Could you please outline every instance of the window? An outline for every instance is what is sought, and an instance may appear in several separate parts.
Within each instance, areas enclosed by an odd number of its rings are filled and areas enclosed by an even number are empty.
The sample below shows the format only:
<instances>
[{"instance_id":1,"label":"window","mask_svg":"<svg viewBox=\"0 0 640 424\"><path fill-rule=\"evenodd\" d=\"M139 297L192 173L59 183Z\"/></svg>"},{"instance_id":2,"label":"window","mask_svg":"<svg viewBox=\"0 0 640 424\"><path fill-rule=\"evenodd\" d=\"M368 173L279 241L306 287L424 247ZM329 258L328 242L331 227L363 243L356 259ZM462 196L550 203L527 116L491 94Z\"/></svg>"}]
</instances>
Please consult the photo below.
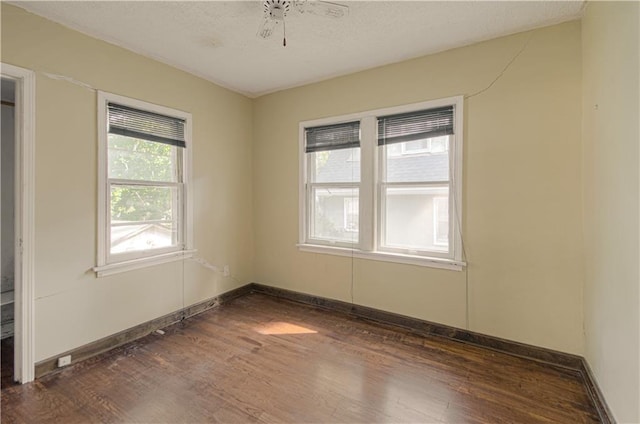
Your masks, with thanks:
<instances>
[{"instance_id":1,"label":"window","mask_svg":"<svg viewBox=\"0 0 640 424\"><path fill-rule=\"evenodd\" d=\"M189 140L191 124L191 114L111 94L99 92L99 230L98 265L95 269L99 276L182 258L191 249L189 193L189 169L190 161Z\"/></svg>"},{"instance_id":2,"label":"window","mask_svg":"<svg viewBox=\"0 0 640 424\"><path fill-rule=\"evenodd\" d=\"M309 211L308 230L308 239L317 244L328 244L336 246L351 246L358 238L358 214L354 213L353 206L358 204L360 181L360 161L356 158L360 157L360 122L348 122L305 129L307 168L307 190L305 195L308 199Z\"/></svg>"},{"instance_id":3,"label":"window","mask_svg":"<svg viewBox=\"0 0 640 424\"><path fill-rule=\"evenodd\" d=\"M459 223L461 222L462 98L458 97L399 107L366 112L340 117L304 122L300 123L300 245L302 250L456 269L463 267Z\"/></svg>"}]
</instances>

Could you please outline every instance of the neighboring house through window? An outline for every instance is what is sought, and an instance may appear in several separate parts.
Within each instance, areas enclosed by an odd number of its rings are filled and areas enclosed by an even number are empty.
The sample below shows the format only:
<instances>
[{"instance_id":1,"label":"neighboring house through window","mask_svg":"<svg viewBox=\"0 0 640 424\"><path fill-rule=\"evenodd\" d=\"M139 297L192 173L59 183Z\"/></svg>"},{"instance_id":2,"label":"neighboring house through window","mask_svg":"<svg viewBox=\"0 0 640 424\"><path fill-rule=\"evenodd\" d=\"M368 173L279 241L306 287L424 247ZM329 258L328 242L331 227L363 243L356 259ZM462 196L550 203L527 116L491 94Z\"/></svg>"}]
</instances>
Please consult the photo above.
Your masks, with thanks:
<instances>
[{"instance_id":1,"label":"neighboring house through window","mask_svg":"<svg viewBox=\"0 0 640 424\"><path fill-rule=\"evenodd\" d=\"M183 258L185 252L191 248L189 190L190 143L191 114L107 93L99 92L99 99L99 238L99 253L97 271L102 275L155 263Z\"/></svg>"},{"instance_id":2,"label":"neighboring house through window","mask_svg":"<svg viewBox=\"0 0 640 424\"><path fill-rule=\"evenodd\" d=\"M461 220L462 98L452 98L416 104L300 123L301 158L300 201L300 248L306 250L458 269L462 266L461 238L459 224Z\"/></svg>"}]
</instances>

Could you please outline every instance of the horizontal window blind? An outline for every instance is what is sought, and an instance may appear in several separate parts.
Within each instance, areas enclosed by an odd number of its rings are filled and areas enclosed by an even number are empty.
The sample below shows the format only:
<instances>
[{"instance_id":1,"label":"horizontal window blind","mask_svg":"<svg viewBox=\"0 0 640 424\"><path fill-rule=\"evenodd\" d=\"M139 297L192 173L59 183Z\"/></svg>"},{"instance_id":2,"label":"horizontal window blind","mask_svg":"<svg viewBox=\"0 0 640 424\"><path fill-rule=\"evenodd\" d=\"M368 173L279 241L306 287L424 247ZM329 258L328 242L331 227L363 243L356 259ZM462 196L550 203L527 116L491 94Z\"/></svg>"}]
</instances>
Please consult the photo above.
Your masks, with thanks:
<instances>
[{"instance_id":1,"label":"horizontal window blind","mask_svg":"<svg viewBox=\"0 0 640 424\"><path fill-rule=\"evenodd\" d=\"M391 115L378 118L378 145L384 145L411 141L453 134L453 120L454 110L453 106L446 106L427 110Z\"/></svg>"},{"instance_id":2,"label":"horizontal window blind","mask_svg":"<svg viewBox=\"0 0 640 424\"><path fill-rule=\"evenodd\" d=\"M345 123L307 128L305 129L306 143L305 151L308 153L312 152L360 147L360 121Z\"/></svg>"},{"instance_id":3,"label":"horizontal window blind","mask_svg":"<svg viewBox=\"0 0 640 424\"><path fill-rule=\"evenodd\" d=\"M112 103L108 103L108 115L109 133L121 135L186 148L185 135L185 122L183 119L167 116Z\"/></svg>"}]
</instances>

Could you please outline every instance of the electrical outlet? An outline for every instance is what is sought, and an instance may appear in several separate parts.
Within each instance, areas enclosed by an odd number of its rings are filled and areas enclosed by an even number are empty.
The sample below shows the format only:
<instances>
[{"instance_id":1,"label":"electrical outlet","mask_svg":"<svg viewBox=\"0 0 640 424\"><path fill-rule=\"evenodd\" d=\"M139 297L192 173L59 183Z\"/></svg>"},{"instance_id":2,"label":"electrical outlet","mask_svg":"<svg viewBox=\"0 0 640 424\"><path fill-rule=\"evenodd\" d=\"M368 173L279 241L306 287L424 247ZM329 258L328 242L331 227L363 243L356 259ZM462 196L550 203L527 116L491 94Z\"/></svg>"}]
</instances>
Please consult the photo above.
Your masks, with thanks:
<instances>
[{"instance_id":1,"label":"electrical outlet","mask_svg":"<svg viewBox=\"0 0 640 424\"><path fill-rule=\"evenodd\" d=\"M223 269L223 273L225 277L226 277L230 276L230 272L229 265L225 265Z\"/></svg>"},{"instance_id":2,"label":"electrical outlet","mask_svg":"<svg viewBox=\"0 0 640 424\"><path fill-rule=\"evenodd\" d=\"M58 358L58 367L63 367L71 364L71 355L68 355L63 357Z\"/></svg>"}]
</instances>

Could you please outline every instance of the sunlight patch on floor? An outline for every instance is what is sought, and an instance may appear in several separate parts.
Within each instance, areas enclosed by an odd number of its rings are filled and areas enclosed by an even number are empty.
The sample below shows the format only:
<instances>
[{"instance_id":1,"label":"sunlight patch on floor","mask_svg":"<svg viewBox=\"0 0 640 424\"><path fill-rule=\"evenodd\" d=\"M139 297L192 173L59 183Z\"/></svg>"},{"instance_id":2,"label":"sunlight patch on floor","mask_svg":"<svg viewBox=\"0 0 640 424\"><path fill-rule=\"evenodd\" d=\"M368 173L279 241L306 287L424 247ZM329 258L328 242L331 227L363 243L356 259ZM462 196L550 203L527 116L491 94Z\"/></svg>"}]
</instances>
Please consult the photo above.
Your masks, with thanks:
<instances>
[{"instance_id":1,"label":"sunlight patch on floor","mask_svg":"<svg viewBox=\"0 0 640 424\"><path fill-rule=\"evenodd\" d=\"M276 335L299 334L316 334L317 331L293 324L285 322L270 322L254 329L259 333L265 335Z\"/></svg>"}]
</instances>

